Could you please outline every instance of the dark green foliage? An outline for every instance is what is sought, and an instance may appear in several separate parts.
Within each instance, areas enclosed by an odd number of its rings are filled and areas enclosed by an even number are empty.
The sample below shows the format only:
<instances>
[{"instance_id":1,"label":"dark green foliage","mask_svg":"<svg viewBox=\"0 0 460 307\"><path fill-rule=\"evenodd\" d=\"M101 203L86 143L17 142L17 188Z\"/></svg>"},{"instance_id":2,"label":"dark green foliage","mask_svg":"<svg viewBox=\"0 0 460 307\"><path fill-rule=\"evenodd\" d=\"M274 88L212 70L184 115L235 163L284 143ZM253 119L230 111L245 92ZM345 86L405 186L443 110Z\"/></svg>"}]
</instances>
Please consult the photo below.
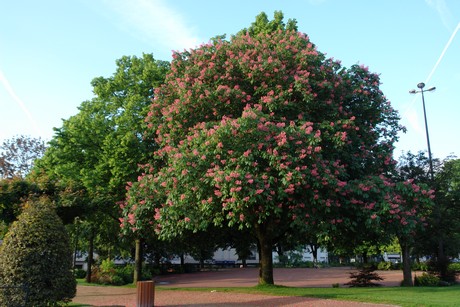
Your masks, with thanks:
<instances>
[{"instance_id":1,"label":"dark green foliage","mask_svg":"<svg viewBox=\"0 0 460 307\"><path fill-rule=\"evenodd\" d=\"M71 271L72 263L72 253L67 233L61 221L48 201L41 200L31 203L27 203L17 221L13 223L0 248L0 285L24 285L28 287L28 306L53 306L61 302L69 302L76 294L76 282ZM10 299L4 297L0 292L0 306L7 306Z\"/></svg>"},{"instance_id":2,"label":"dark green foliage","mask_svg":"<svg viewBox=\"0 0 460 307\"><path fill-rule=\"evenodd\" d=\"M92 282L100 284L111 285L124 285L133 283L133 279L134 265L117 266L111 259L107 259L102 261L100 265L93 268L92 275ZM142 269L142 275L140 280L152 280L152 268L144 265Z\"/></svg>"},{"instance_id":3,"label":"dark green foliage","mask_svg":"<svg viewBox=\"0 0 460 307\"><path fill-rule=\"evenodd\" d=\"M75 268L74 273L75 278L80 279L85 278L86 274L86 271L82 269L76 269Z\"/></svg>"},{"instance_id":4,"label":"dark green foliage","mask_svg":"<svg viewBox=\"0 0 460 307\"><path fill-rule=\"evenodd\" d=\"M351 287L374 287L379 286L381 285L372 281L380 281L384 279L378 275L375 271L375 268L371 266L366 266L368 267L364 267L357 272L351 272L350 275L351 281L345 284Z\"/></svg>"},{"instance_id":5,"label":"dark green foliage","mask_svg":"<svg viewBox=\"0 0 460 307\"><path fill-rule=\"evenodd\" d=\"M37 185L18 177L9 179L9 178L4 179L0 179L0 221L2 221L7 225L13 222L22 211L21 204L31 195L39 193L39 189Z\"/></svg>"},{"instance_id":6,"label":"dark green foliage","mask_svg":"<svg viewBox=\"0 0 460 307\"><path fill-rule=\"evenodd\" d=\"M436 276L432 274L423 272L421 276L415 276L414 279L414 286L433 287L435 287L439 285L440 281L439 277Z\"/></svg>"},{"instance_id":7,"label":"dark green foliage","mask_svg":"<svg viewBox=\"0 0 460 307\"><path fill-rule=\"evenodd\" d=\"M438 277L440 281L446 282L449 284L451 283L455 283L456 279L457 273L455 270L451 270L450 267L451 263L449 259L445 257L442 259L432 259L432 260L428 262L428 272L432 275Z\"/></svg>"}]
</instances>

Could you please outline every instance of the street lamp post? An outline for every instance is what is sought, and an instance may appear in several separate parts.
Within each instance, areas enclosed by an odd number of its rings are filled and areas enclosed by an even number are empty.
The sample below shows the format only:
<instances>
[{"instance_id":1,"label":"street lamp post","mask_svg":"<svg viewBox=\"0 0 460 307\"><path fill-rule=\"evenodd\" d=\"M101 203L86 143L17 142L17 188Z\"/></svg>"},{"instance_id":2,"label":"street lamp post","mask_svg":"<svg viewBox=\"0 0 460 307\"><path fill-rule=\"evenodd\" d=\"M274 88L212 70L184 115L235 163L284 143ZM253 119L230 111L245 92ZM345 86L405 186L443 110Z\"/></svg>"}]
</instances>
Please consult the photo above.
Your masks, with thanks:
<instances>
[{"instance_id":1,"label":"street lamp post","mask_svg":"<svg viewBox=\"0 0 460 307\"><path fill-rule=\"evenodd\" d=\"M429 161L430 173L431 180L433 183L434 179L434 176L432 159L430 143L429 136L427 120L425 104L424 97L424 92L427 92L432 91L436 89L435 87L432 87L424 91L425 83L422 82L417 84L417 87L421 90L412 90L408 92L412 94L421 93L422 95L422 100L424 116L425 125L427 142L428 152Z\"/></svg>"}]
</instances>

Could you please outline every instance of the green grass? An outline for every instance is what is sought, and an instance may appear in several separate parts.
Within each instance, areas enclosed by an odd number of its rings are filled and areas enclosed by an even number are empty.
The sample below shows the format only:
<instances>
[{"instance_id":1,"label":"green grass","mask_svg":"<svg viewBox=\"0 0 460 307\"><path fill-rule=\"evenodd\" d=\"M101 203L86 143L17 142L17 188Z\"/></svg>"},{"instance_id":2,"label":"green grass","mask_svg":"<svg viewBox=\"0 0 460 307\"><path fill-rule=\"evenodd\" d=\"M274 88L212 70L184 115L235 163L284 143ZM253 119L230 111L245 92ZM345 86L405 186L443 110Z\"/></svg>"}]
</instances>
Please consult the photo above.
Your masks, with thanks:
<instances>
[{"instance_id":1,"label":"green grass","mask_svg":"<svg viewBox=\"0 0 460 307\"><path fill-rule=\"evenodd\" d=\"M245 287L215 288L177 288L161 286L156 286L155 291L173 291L177 290L184 291L200 291L209 292L213 290L220 292L234 292L243 293L262 294L278 296L293 296L323 298L327 299L388 304L406 307L407 306L427 307L432 306L460 306L460 285L445 287L384 287L362 288L331 288L313 288L300 288L290 287L265 285L267 286ZM78 285L102 286L94 283L89 284L84 282L84 279L78 279ZM89 305L73 304L72 303L68 306L79 307L84 307ZM122 287L136 287L133 285L126 285Z\"/></svg>"},{"instance_id":2,"label":"green grass","mask_svg":"<svg viewBox=\"0 0 460 307\"><path fill-rule=\"evenodd\" d=\"M262 286L242 288L173 288L157 287L155 291L172 291L177 290L200 291L210 291L214 290L224 292L232 292L262 294L281 296L293 296L310 297L363 302L389 304L401 306L460 306L460 285L446 287L414 287L410 288L404 287L388 287L366 288L331 288L301 288L296 288L280 286Z\"/></svg>"}]
</instances>

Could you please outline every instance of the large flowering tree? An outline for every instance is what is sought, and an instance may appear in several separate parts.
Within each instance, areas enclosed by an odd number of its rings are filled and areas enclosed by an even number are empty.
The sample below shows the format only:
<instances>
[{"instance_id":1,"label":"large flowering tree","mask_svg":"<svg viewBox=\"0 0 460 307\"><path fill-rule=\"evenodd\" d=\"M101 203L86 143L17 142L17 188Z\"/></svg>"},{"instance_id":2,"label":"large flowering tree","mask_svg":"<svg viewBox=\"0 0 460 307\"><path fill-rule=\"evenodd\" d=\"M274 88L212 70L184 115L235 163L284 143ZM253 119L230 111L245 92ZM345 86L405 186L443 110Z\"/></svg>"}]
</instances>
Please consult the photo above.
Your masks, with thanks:
<instances>
[{"instance_id":1,"label":"large flowering tree","mask_svg":"<svg viewBox=\"0 0 460 307\"><path fill-rule=\"evenodd\" d=\"M379 175L392 167L391 155L399 128L397 115L379 89L379 78L364 67L355 65L348 69L318 51L306 35L285 27L273 27L272 31L248 31L237 35L228 40L217 40L192 50L175 53L165 84L157 89L147 121L149 133L155 137L158 148L154 153L155 157L135 183L130 183L127 201L123 208L122 226L133 230L153 228L163 237L180 236L183 232L206 230L210 225L221 226L228 225L250 230L258 240L260 255L260 283L273 284L272 253L273 245L288 233L311 229L331 231L331 224L349 223L342 207L342 200L346 198L348 181L361 179L371 175ZM347 210L363 210L362 206L347 206Z\"/></svg>"}]
</instances>

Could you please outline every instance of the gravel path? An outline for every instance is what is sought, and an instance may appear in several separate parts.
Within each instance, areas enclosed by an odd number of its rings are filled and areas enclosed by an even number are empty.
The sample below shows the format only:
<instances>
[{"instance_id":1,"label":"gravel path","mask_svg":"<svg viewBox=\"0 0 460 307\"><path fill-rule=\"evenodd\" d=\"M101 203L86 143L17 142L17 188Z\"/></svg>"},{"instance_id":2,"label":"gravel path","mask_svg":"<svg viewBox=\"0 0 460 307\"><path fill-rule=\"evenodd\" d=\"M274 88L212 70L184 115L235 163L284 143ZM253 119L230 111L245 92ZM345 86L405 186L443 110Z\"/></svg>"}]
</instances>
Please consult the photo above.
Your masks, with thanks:
<instances>
[{"instance_id":1,"label":"gravel path","mask_svg":"<svg viewBox=\"0 0 460 307\"><path fill-rule=\"evenodd\" d=\"M189 274L177 274L159 277L155 279L156 288L155 295L155 306L341 306L345 307L360 306L389 306L384 305L299 297L286 297L252 294L219 292L219 287L249 287L257 284L258 269L244 268L246 269L235 269L221 270L217 272L201 272ZM349 281L348 274L351 270L346 268L329 268L325 269L274 269L275 284L296 287L330 287L334 283L344 284ZM94 306L129 307L136 307L136 289L131 288L88 286L78 286L77 295L74 299L74 303L86 304ZM388 286L397 286L402 278L402 273L399 271L379 272L379 274L385 278L382 284ZM165 287L181 288L186 287L206 287L215 289L207 292L197 291L186 291L161 289Z\"/></svg>"}]
</instances>

